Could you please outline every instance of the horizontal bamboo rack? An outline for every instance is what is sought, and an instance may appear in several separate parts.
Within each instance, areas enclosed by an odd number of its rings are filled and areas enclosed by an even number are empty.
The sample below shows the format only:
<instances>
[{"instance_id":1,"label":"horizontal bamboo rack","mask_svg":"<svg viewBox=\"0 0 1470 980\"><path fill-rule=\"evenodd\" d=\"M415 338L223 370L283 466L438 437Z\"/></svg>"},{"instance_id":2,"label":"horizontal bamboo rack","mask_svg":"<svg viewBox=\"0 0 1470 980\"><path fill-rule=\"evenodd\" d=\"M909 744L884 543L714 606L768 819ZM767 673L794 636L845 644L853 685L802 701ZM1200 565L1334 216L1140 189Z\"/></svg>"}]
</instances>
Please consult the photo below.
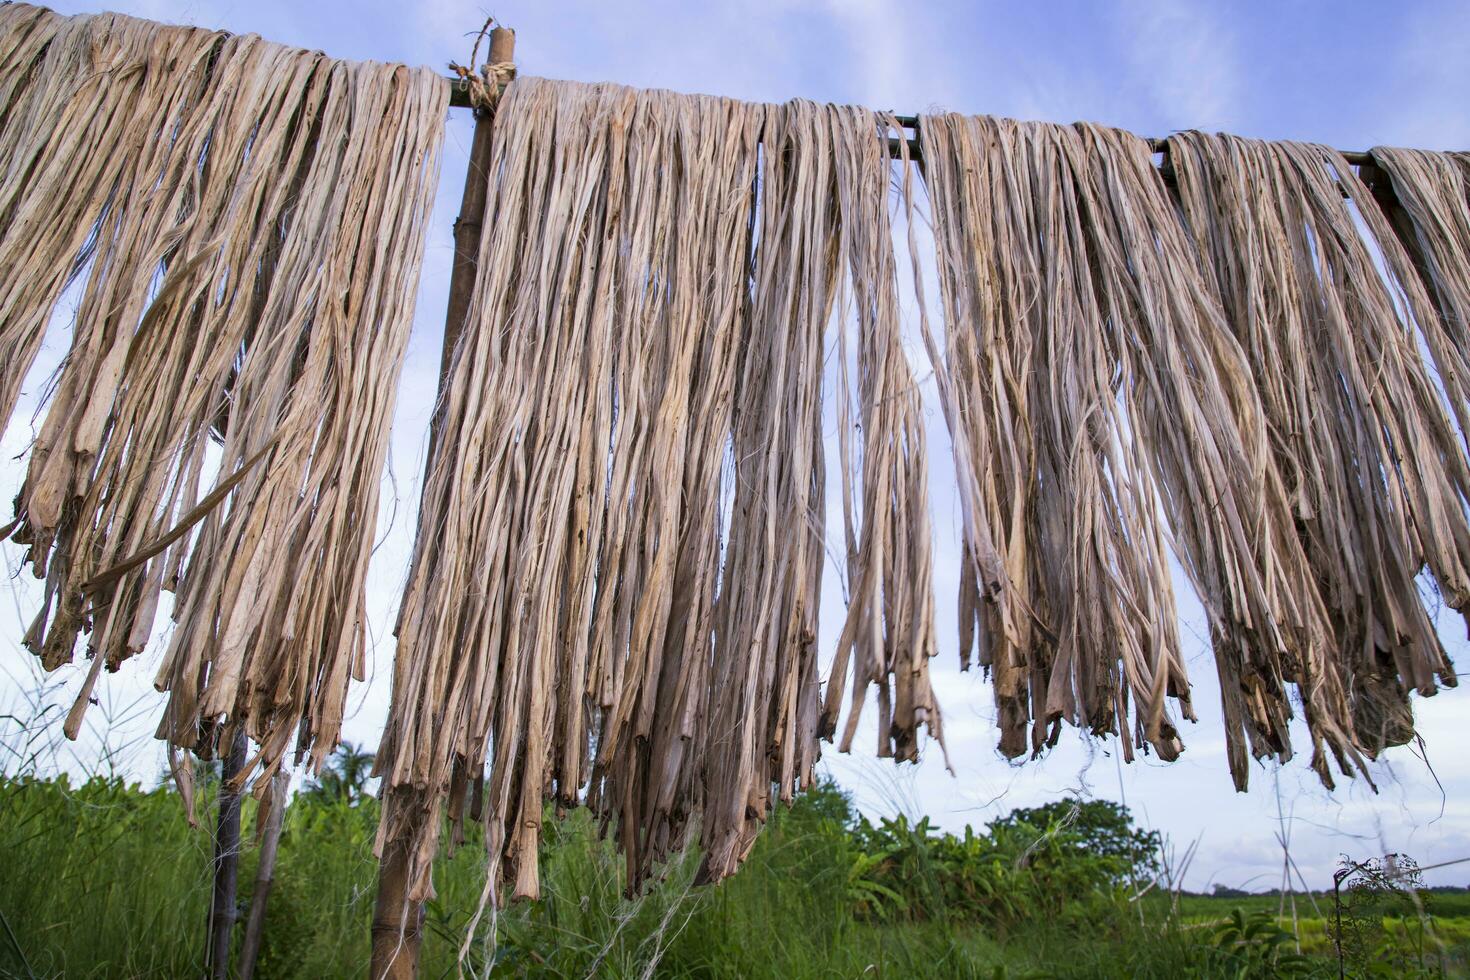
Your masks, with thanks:
<instances>
[{"instance_id":1,"label":"horizontal bamboo rack","mask_svg":"<svg viewBox=\"0 0 1470 980\"><path fill-rule=\"evenodd\" d=\"M915 115L897 115L895 118L902 127L913 132L912 136L906 135L909 157L917 162L923 159L917 135L919 117ZM450 106L458 108L471 108L468 92L458 78L446 76L445 81L451 88ZM1364 151L1339 151L1349 164L1362 165L1371 163L1371 155ZM1155 153L1168 154L1168 145L1167 138L1148 138L1148 143ZM896 137L889 137L889 150L896 154L900 149L900 139Z\"/></svg>"}]
</instances>

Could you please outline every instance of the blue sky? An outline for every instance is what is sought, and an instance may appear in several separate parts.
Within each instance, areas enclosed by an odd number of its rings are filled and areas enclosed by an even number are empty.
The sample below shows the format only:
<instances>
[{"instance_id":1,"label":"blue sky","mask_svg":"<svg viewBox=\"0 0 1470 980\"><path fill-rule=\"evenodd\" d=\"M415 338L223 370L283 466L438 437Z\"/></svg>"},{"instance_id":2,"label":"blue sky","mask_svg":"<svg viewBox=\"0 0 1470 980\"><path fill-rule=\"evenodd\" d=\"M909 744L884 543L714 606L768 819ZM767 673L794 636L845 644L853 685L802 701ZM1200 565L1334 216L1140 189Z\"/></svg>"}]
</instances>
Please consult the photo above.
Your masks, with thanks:
<instances>
[{"instance_id":1,"label":"blue sky","mask_svg":"<svg viewBox=\"0 0 1470 980\"><path fill-rule=\"evenodd\" d=\"M490 12L518 31L517 61L523 73L778 101L797 96L909 112L952 110L1058 121L1095 120L1156 137L1186 127L1325 142L1349 150L1381 143L1450 149L1470 147L1470 5L1443 1L1392 5L1342 2L880 3L869 0L755 0L738 4L496 1L492 7L450 0L416 3L259 0L114 0L113 10L164 20L245 31L341 56L433 65L467 58L471 33ZM829 767L871 813L924 812L952 830L1075 790L1128 802L1142 821L1169 834L1179 853L1199 841L1187 882L1271 887L1282 879L1284 836L1294 863L1315 888L1327 884L1337 855L1407 851L1424 865L1470 857L1470 762L1457 721L1466 715L1469 695L1451 691L1418 704L1430 767L1408 748L1392 752L1378 771L1379 794L1350 779L1333 795L1322 790L1301 760L1281 769L1257 767L1249 794L1234 794L1226 767L1203 617L1180 582L1183 633L1201 722L1185 729L1186 754L1172 766L1144 760L1122 767L1104 742L1085 743L1070 731L1049 757L1017 767L995 754L990 691L979 674L959 674L952 631L960 520L951 495L947 436L928 387L941 651L933 666L956 776L946 774L936 752L899 770L864 754L865 739L849 758L827 752ZM467 112L452 111L413 335L395 420L393 466L369 588L375 642L372 681L355 689L345 737L374 747L386 710L393 615L411 541L428 418L434 398L454 221L471 133ZM157 656L143 655L110 679L79 745L55 748L52 763L82 770L107 761L146 779L155 778L162 756L150 737L158 708L149 686ZM7 578L0 604L0 713L25 709L37 678L18 640L38 595L28 576ZM0 499L9 500L24 473L13 460L29 440L31 399L0 441ZM26 389L32 398L64 349L65 329L54 330ZM75 666L49 677L44 702L65 702L82 677ZM837 568L828 568L823 639L830 644L841 596ZM1441 623L1452 657L1466 663L1465 625L1450 613ZM1429 873L1431 882L1470 883L1469 863ZM19 549L0 545L8 571L18 568ZM92 3L57 2L66 14L99 9ZM913 346L915 369L925 374L921 348Z\"/></svg>"}]
</instances>

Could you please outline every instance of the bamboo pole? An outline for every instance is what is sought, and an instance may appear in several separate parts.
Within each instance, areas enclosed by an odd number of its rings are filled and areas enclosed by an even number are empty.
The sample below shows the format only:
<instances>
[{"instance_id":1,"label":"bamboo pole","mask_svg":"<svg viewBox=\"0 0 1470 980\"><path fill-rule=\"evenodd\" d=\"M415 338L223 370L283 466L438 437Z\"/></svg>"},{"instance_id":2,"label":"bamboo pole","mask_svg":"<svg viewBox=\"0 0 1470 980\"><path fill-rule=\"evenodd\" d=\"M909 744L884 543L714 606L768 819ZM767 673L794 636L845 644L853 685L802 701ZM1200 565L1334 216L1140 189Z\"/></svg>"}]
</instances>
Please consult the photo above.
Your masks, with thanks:
<instances>
[{"instance_id":1,"label":"bamboo pole","mask_svg":"<svg viewBox=\"0 0 1470 980\"><path fill-rule=\"evenodd\" d=\"M494 113L492 108L476 108L474 134L459 215L454 225L454 249L438 385L441 404L455 348L463 331L476 276L477 258L486 208ZM409 843L416 835L406 834L385 843L381 861L372 932L371 976L376 980L412 980L417 974L422 935L423 905L409 900ZM489 64L514 62L515 31L498 26L490 34ZM443 407L437 409L431 426L428 459L432 461Z\"/></svg>"},{"instance_id":2,"label":"bamboo pole","mask_svg":"<svg viewBox=\"0 0 1470 980\"><path fill-rule=\"evenodd\" d=\"M206 973L217 980L227 980L231 939L238 912L236 899L240 846L241 792L232 782L244 765L247 746L244 729L239 727L222 763L213 867L213 894L210 912L206 956Z\"/></svg>"},{"instance_id":3,"label":"bamboo pole","mask_svg":"<svg viewBox=\"0 0 1470 980\"><path fill-rule=\"evenodd\" d=\"M402 837L388 841L380 860L380 869L372 930L371 975L375 980L411 980L416 977L422 934L423 904L409 902L409 846Z\"/></svg>"},{"instance_id":4,"label":"bamboo pole","mask_svg":"<svg viewBox=\"0 0 1470 980\"><path fill-rule=\"evenodd\" d=\"M902 138L890 137L888 141L890 153L897 156L899 152L898 143L904 142L908 144L910 160L919 165L923 160L918 138L919 116L898 114L894 118L904 130L914 130L914 135ZM468 95L461 87L457 78L445 77L445 83L452 86L450 106L456 108L471 108ZM1355 165L1371 164L1371 152L1346 150L1339 151L1348 163ZM1145 138L1153 152L1167 156L1169 151L1167 137L1159 138Z\"/></svg>"},{"instance_id":5,"label":"bamboo pole","mask_svg":"<svg viewBox=\"0 0 1470 980\"><path fill-rule=\"evenodd\" d=\"M261 837L259 860L254 887L252 891L240 957L239 980L251 980L262 942L268 898L273 882L273 874L288 799L289 774L283 770L274 775L269 797L270 807Z\"/></svg>"}]
</instances>

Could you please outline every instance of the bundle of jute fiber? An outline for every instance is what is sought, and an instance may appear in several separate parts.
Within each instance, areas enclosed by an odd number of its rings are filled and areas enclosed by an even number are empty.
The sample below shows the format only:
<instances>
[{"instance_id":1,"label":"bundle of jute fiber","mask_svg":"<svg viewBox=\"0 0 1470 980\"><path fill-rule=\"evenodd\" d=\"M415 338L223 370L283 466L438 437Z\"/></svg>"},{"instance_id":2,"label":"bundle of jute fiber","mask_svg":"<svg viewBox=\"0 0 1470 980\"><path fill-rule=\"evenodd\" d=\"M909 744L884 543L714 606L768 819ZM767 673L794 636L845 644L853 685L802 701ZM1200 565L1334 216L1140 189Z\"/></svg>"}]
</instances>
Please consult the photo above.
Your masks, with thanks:
<instances>
[{"instance_id":1,"label":"bundle of jute fiber","mask_svg":"<svg viewBox=\"0 0 1470 980\"><path fill-rule=\"evenodd\" d=\"M1443 333L1426 338L1442 385L1453 400L1452 407L1462 432L1466 431L1463 407L1470 393L1470 263L1470 154L1378 147L1371 151L1373 165L1388 178L1387 186L1376 182L1371 188L1440 313Z\"/></svg>"},{"instance_id":2,"label":"bundle of jute fiber","mask_svg":"<svg viewBox=\"0 0 1470 980\"><path fill-rule=\"evenodd\" d=\"M855 330L838 329L838 436L849 588L848 610L828 678L822 717L822 736L835 735L842 691L851 664L850 708L838 748L850 750L869 685L877 687L879 756L917 760L919 726L924 723L943 750L938 706L928 680L928 661L936 649L925 440L920 396L902 346L892 229L887 204L893 163L887 141L871 139L872 115L864 110L833 110L850 116L831 130L835 155L839 245L851 274L839 280L839 289L850 284ZM891 114L878 120L881 131L903 131ZM846 322L847 296L839 293L839 313ZM854 482L864 492L861 502L853 499ZM908 168L906 141L898 164ZM850 367L858 374L855 389L849 378Z\"/></svg>"},{"instance_id":3,"label":"bundle of jute fiber","mask_svg":"<svg viewBox=\"0 0 1470 980\"><path fill-rule=\"evenodd\" d=\"M815 629L823 553L822 343L845 274L862 298L861 383L851 395L873 428L862 433L863 481L881 472L884 489L846 491L867 505L851 561L871 572L864 608L886 602L882 638L865 623L853 629L863 683L895 675L894 742L906 746L912 725L937 721L924 662L930 644L927 540L923 482L912 378L894 355L893 265L870 201L882 202L887 179L875 114L800 103L779 107L619 87L518 78L497 106L487 213L471 307L451 367L421 509L415 559L401 610L392 707L377 765L385 784L378 850L407 849L410 898L427 898L442 819L483 818L490 859L487 898L538 895L537 847L544 802L591 805L611 824L628 861L630 888L685 841L699 814L708 879L729 874L748 850L773 795L784 798L811 779L821 722ZM840 196L841 179L877 182Z\"/></svg>"},{"instance_id":4,"label":"bundle of jute fiber","mask_svg":"<svg viewBox=\"0 0 1470 980\"><path fill-rule=\"evenodd\" d=\"M766 111L750 308L735 399L733 502L714 641L713 711L702 751L706 782L701 880L716 880L734 872L753 846L770 804L771 786L789 803L794 785L810 782L818 733L831 736L836 727L844 671L852 663L852 697L840 749L850 748L868 684L878 687L878 754L915 760L919 726L939 737L940 721L926 666L934 651L932 567L919 395L901 345L893 244L885 207L891 175L885 135L892 123L867 110L824 106L799 100ZM854 299L854 319L838 319L838 425L850 595L825 703L818 718L817 619L823 553L822 334L844 282L844 265ZM862 469L853 464L849 405L856 401ZM861 532L854 533L855 487L861 499ZM855 389L846 373L854 342Z\"/></svg>"},{"instance_id":5,"label":"bundle of jute fiber","mask_svg":"<svg viewBox=\"0 0 1470 980\"><path fill-rule=\"evenodd\" d=\"M1256 755L1290 756L1288 680L1300 689L1316 747L1313 768L1329 779L1324 742L1346 772L1359 766L1346 703L1327 658L1331 632L1274 465L1245 356L1230 334L1143 140L1117 130L944 115L920 119L925 181L932 208L947 335L942 348L921 316L955 450L965 534L960 623L964 661L978 641L980 662L994 674L1003 753L1035 752L1056 740L1060 721L1120 737L1125 759L1140 741L1170 760L1182 747L1165 701L1177 697L1185 717L1194 718L1178 639L1169 557L1170 544L1206 608L1223 689L1232 770L1243 785L1247 761L1237 739L1244 730Z\"/></svg>"},{"instance_id":6,"label":"bundle of jute fiber","mask_svg":"<svg viewBox=\"0 0 1470 980\"><path fill-rule=\"evenodd\" d=\"M156 131L158 115L197 97L199 70L224 36L206 31L184 31L110 14L67 18L40 7L14 3L0 10L0 232L0 350L0 425L10 420L24 378L38 352L50 313L66 283L86 266L97 242L98 222L132 178L149 146L137 134Z\"/></svg>"},{"instance_id":7,"label":"bundle of jute fiber","mask_svg":"<svg viewBox=\"0 0 1470 980\"><path fill-rule=\"evenodd\" d=\"M1268 423L1273 451L1291 499L1297 530L1311 562L1334 632L1334 664L1351 703L1356 743L1368 756L1414 737L1408 690L1433 695L1439 683L1455 685L1454 673L1419 594L1416 578L1427 563L1453 607L1465 608L1470 531L1465 508L1469 475L1462 441L1420 345L1450 357L1441 376L1453 394L1466 374L1443 323L1369 190L1339 154L1325 147L1191 132L1169 138L1170 155L1187 223L1218 287L1229 323L1246 351Z\"/></svg>"},{"instance_id":8,"label":"bundle of jute fiber","mask_svg":"<svg viewBox=\"0 0 1470 980\"><path fill-rule=\"evenodd\" d=\"M74 735L102 667L113 669L148 643L163 590L173 591L173 632L155 683L170 694L157 734L171 745L206 752L242 727L260 748L239 778L264 784L290 748L318 764L336 743L350 677L364 676L364 585L397 380L409 331L447 99L443 82L427 70L341 61L263 41L109 15L69 19L9 6L0 12L0 32L11 51L27 47L18 36L52 32L11 67L1 136L6 218L0 225L7 349L34 352L33 332L49 318L61 282L80 276L71 344L33 447L13 529L37 575L46 577L46 600L25 641L49 669L70 661L81 632L93 662L65 727ZM114 159L68 154L71 144ZM57 227L37 232L39 216Z\"/></svg>"}]
</instances>

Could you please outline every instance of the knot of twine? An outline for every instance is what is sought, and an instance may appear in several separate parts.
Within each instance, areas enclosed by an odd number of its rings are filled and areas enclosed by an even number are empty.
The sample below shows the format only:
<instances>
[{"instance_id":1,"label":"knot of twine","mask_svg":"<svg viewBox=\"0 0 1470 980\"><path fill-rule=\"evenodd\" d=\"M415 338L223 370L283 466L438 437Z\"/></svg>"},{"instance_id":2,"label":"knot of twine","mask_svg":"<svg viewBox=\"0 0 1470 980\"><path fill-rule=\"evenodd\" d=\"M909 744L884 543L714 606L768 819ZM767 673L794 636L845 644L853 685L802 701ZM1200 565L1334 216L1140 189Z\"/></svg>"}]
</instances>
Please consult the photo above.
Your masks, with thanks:
<instances>
[{"instance_id":1,"label":"knot of twine","mask_svg":"<svg viewBox=\"0 0 1470 980\"><path fill-rule=\"evenodd\" d=\"M458 77L461 85L467 92L472 107L476 109L493 109L497 102L503 89L516 75L516 65L512 62L496 62L483 65L478 74L466 66L451 62L449 67Z\"/></svg>"}]
</instances>

